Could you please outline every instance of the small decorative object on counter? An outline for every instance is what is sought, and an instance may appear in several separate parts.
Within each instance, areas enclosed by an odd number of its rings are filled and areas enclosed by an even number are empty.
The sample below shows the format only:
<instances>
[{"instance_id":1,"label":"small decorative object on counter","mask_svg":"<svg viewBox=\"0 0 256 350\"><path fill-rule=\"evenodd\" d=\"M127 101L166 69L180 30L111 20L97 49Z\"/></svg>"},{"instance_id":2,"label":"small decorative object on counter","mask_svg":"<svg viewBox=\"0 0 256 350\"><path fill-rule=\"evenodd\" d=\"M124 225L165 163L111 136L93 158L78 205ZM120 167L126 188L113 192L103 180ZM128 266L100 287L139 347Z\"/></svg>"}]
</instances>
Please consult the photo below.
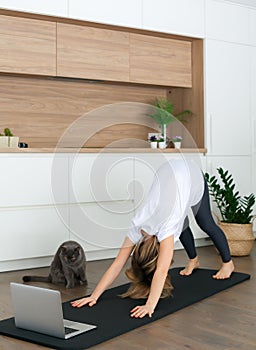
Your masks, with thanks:
<instances>
[{"instance_id":1,"label":"small decorative object on counter","mask_svg":"<svg viewBox=\"0 0 256 350\"><path fill-rule=\"evenodd\" d=\"M158 145L160 149L165 149L166 147L166 142L164 138L160 138L158 142Z\"/></svg>"},{"instance_id":2,"label":"small decorative object on counter","mask_svg":"<svg viewBox=\"0 0 256 350\"><path fill-rule=\"evenodd\" d=\"M7 148L9 143L9 137L2 134L0 134L0 148Z\"/></svg>"},{"instance_id":3,"label":"small decorative object on counter","mask_svg":"<svg viewBox=\"0 0 256 350\"><path fill-rule=\"evenodd\" d=\"M172 113L173 111L173 103L164 98L156 98L154 105L155 108L154 113L149 115L152 118L156 121L160 128L161 132L161 136L162 136L165 142L166 139L166 127L172 122L176 121L176 119Z\"/></svg>"},{"instance_id":4,"label":"small decorative object on counter","mask_svg":"<svg viewBox=\"0 0 256 350\"><path fill-rule=\"evenodd\" d=\"M8 146L11 148L18 148L19 138L19 137L13 135L10 129L9 128L5 128L4 131L5 136L8 138Z\"/></svg>"},{"instance_id":5,"label":"small decorative object on counter","mask_svg":"<svg viewBox=\"0 0 256 350\"><path fill-rule=\"evenodd\" d=\"M28 144L23 142L19 142L18 145L19 148L28 148Z\"/></svg>"},{"instance_id":6,"label":"small decorative object on counter","mask_svg":"<svg viewBox=\"0 0 256 350\"><path fill-rule=\"evenodd\" d=\"M156 149L158 145L158 138L154 135L152 136L151 136L149 140L150 144L150 146L152 149Z\"/></svg>"},{"instance_id":7,"label":"small decorative object on counter","mask_svg":"<svg viewBox=\"0 0 256 350\"><path fill-rule=\"evenodd\" d=\"M178 149L181 148L181 143L183 138L180 136L174 136L171 140L174 145L174 147Z\"/></svg>"},{"instance_id":8,"label":"small decorative object on counter","mask_svg":"<svg viewBox=\"0 0 256 350\"><path fill-rule=\"evenodd\" d=\"M160 97L162 98L156 98L154 102L154 113L149 115L149 116L155 120L160 127L161 131L161 135L164 139L164 141L167 141L166 129L169 124L173 122L180 121L184 122L187 121L181 118L184 116L192 116L192 112L189 110L185 110L179 113L174 115L174 105L171 101L164 97Z\"/></svg>"}]
</instances>

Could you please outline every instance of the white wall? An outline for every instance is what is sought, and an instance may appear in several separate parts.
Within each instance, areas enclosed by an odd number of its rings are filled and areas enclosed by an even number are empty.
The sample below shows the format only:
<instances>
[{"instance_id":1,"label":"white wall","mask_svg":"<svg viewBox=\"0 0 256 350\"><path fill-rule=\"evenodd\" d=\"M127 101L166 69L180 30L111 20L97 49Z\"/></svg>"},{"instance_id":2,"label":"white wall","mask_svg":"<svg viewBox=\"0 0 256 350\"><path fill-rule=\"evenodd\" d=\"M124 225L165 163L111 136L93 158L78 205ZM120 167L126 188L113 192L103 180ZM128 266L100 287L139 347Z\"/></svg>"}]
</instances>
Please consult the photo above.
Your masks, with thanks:
<instances>
[{"instance_id":1,"label":"white wall","mask_svg":"<svg viewBox=\"0 0 256 350\"><path fill-rule=\"evenodd\" d=\"M41 0L34 1L32 0L0 0L0 7L8 9L59 16L110 24L137 28L161 31L169 33L173 33L193 36L198 37L204 37L204 0L198 0L194 1L188 0L116 0Z\"/></svg>"},{"instance_id":2,"label":"white wall","mask_svg":"<svg viewBox=\"0 0 256 350\"><path fill-rule=\"evenodd\" d=\"M188 0L177 0L173 1L167 0L143 0L142 14L143 22L143 29L155 30L161 32L186 35L194 37L204 37L205 20L204 13L204 0L198 0L194 1Z\"/></svg>"},{"instance_id":3,"label":"white wall","mask_svg":"<svg viewBox=\"0 0 256 350\"><path fill-rule=\"evenodd\" d=\"M250 9L242 6L213 0L206 0L206 10L205 14L206 18L206 37L210 39L214 39L229 42L241 43L245 44L249 44L249 17Z\"/></svg>"},{"instance_id":4,"label":"white wall","mask_svg":"<svg viewBox=\"0 0 256 350\"><path fill-rule=\"evenodd\" d=\"M127 1L113 0L103 1L105 0L69 0L69 8L67 16L73 18L109 24L113 24L117 25L134 27L141 28L142 24L142 0L131 0Z\"/></svg>"},{"instance_id":5,"label":"white wall","mask_svg":"<svg viewBox=\"0 0 256 350\"><path fill-rule=\"evenodd\" d=\"M20 11L36 13L56 16L67 17L68 13L68 0L12 0L0 0L0 7L7 9Z\"/></svg>"}]
</instances>

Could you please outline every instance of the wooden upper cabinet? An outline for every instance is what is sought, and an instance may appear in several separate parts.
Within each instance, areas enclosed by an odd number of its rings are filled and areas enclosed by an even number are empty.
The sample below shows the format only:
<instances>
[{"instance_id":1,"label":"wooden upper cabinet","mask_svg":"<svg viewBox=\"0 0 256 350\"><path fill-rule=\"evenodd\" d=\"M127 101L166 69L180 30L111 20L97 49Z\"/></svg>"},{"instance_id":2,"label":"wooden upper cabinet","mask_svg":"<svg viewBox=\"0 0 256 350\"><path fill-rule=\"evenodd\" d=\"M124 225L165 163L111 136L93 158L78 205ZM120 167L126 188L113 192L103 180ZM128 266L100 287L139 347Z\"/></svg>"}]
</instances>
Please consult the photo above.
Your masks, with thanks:
<instances>
[{"instance_id":1,"label":"wooden upper cabinet","mask_svg":"<svg viewBox=\"0 0 256 350\"><path fill-rule=\"evenodd\" d=\"M71 23L53 22L48 20L10 16L3 14L0 18L0 72L79 78L95 80L138 83L174 87L192 87L191 41L165 37L160 37L120 30Z\"/></svg>"},{"instance_id":2,"label":"wooden upper cabinet","mask_svg":"<svg viewBox=\"0 0 256 350\"><path fill-rule=\"evenodd\" d=\"M144 35L131 33L130 36L130 82L153 84L166 86L191 87L192 85L191 42L173 39L158 37Z\"/></svg>"},{"instance_id":3,"label":"wooden upper cabinet","mask_svg":"<svg viewBox=\"0 0 256 350\"><path fill-rule=\"evenodd\" d=\"M129 82L129 34L125 32L99 28L57 23L57 75L60 76L91 79Z\"/></svg>"},{"instance_id":4,"label":"wooden upper cabinet","mask_svg":"<svg viewBox=\"0 0 256 350\"><path fill-rule=\"evenodd\" d=\"M51 75L56 75L56 23L46 21L0 15L0 72L4 72L28 74Z\"/></svg>"}]
</instances>

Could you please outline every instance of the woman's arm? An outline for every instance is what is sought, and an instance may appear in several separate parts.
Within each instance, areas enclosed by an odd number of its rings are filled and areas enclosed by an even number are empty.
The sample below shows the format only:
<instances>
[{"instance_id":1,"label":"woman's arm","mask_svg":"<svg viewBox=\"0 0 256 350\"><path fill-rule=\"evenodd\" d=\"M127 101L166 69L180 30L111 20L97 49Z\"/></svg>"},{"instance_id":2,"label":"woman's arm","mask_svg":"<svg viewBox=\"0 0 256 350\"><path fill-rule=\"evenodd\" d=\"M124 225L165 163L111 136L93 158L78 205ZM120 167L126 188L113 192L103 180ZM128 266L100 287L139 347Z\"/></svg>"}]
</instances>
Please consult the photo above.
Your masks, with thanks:
<instances>
[{"instance_id":1,"label":"woman's arm","mask_svg":"<svg viewBox=\"0 0 256 350\"><path fill-rule=\"evenodd\" d=\"M150 318L151 317L158 302L162 292L164 286L165 280L169 270L171 263L173 255L174 247L174 239L173 235L169 237L160 242L160 248L159 255L157 263L157 267L152 280L150 291L146 304L142 306L137 306L131 310L131 317L141 318L148 314Z\"/></svg>"},{"instance_id":2,"label":"woman's arm","mask_svg":"<svg viewBox=\"0 0 256 350\"><path fill-rule=\"evenodd\" d=\"M111 265L108 269L104 274L97 285L91 296L87 297L71 302L72 307L81 307L87 304L90 306L93 306L101 295L111 284L114 281L121 271L129 257L134 247L134 245L130 239L126 237L122 246L119 251L117 256Z\"/></svg>"}]
</instances>

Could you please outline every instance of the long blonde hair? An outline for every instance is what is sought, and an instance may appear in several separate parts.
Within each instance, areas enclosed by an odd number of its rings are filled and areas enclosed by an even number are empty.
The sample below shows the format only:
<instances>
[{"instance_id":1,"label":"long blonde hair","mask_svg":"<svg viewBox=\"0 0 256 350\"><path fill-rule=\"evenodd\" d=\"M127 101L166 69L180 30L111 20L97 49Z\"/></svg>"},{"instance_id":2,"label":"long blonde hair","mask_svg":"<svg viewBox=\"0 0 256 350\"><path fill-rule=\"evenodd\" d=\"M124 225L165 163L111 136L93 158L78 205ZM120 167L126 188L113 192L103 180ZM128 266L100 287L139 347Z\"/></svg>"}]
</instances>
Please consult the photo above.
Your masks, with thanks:
<instances>
[{"instance_id":1,"label":"long blonde hair","mask_svg":"<svg viewBox=\"0 0 256 350\"><path fill-rule=\"evenodd\" d=\"M131 263L131 267L125 271L126 275L131 281L130 287L127 292L121 295L123 297L129 297L134 299L147 298L149 294L152 280L154 273L156 269L160 246L156 236L153 236L149 238L143 238L137 245L134 250L132 257ZM171 291L173 288L170 281L170 278L167 274L166 278L161 296L161 298L165 298L171 295Z\"/></svg>"}]
</instances>

